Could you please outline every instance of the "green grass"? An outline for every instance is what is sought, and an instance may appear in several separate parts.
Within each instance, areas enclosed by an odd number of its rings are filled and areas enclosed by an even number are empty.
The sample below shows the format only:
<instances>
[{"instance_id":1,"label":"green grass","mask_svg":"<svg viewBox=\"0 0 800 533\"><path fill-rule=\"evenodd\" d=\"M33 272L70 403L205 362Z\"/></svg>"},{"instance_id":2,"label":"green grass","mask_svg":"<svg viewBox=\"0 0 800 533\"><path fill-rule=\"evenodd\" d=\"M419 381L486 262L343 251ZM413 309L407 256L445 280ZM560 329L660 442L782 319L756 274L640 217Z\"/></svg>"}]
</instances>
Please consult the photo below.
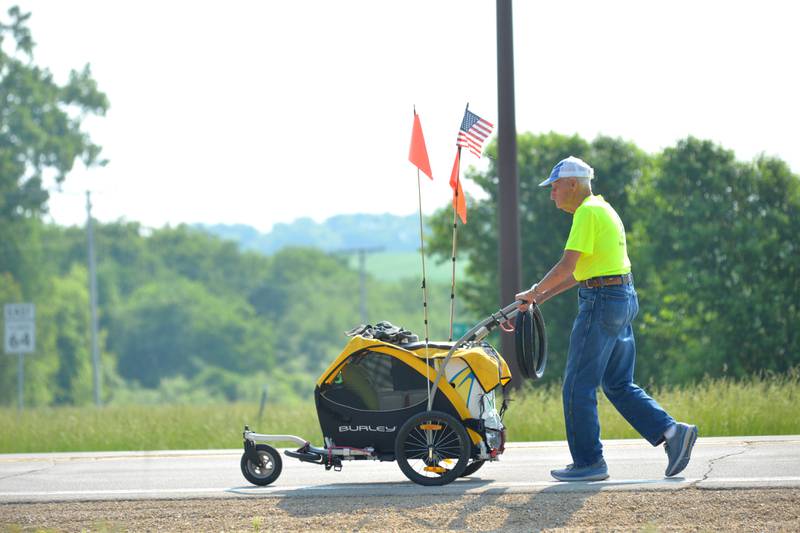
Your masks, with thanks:
<instances>
[{"instance_id":1,"label":"green grass","mask_svg":"<svg viewBox=\"0 0 800 533\"><path fill-rule=\"evenodd\" d=\"M246 422L254 430L265 433L298 435L320 446L322 441L313 402L299 404L268 406L262 419L258 419L258 405L246 403L204 406L177 405L147 406L33 408L20 413L12 408L0 408L0 453L80 451L196 449L235 448L241 446L241 432ZM797 415L797 406L800 399L800 374L794 373L788 376L757 378L741 382L726 379L710 381L694 386L655 389L647 391L677 419L697 424L702 436L800 434L800 419ZM511 441L564 440L564 429L559 387L550 387L526 389L511 405L505 417ZM616 412L603 395L598 394L603 438L632 438L638 436Z\"/></svg>"},{"instance_id":2,"label":"green grass","mask_svg":"<svg viewBox=\"0 0 800 533\"><path fill-rule=\"evenodd\" d=\"M698 425L701 436L727 436L800 434L800 419L797 415L797 405L800 400L800 375L795 372L787 376L775 376L739 381L728 379L710 380L694 386L653 388L645 391L677 420ZM521 441L564 440L565 436L560 386L552 386L545 388L527 390L518 401L512 402L505 417L510 440ZM602 438L610 439L639 437L599 390L598 393L598 410L600 415Z\"/></svg>"},{"instance_id":3,"label":"green grass","mask_svg":"<svg viewBox=\"0 0 800 533\"><path fill-rule=\"evenodd\" d=\"M0 453L135 450L203 449L237 448L242 444L241 434L245 424L249 424L252 430L277 434L293 434L313 439L317 444L322 442L313 402L294 405L267 406L260 421L258 417L259 404L244 403L212 405L117 406L100 408L88 407L67 407L27 409L20 415L16 409L0 408L0 427L12 429L0 432Z\"/></svg>"}]
</instances>

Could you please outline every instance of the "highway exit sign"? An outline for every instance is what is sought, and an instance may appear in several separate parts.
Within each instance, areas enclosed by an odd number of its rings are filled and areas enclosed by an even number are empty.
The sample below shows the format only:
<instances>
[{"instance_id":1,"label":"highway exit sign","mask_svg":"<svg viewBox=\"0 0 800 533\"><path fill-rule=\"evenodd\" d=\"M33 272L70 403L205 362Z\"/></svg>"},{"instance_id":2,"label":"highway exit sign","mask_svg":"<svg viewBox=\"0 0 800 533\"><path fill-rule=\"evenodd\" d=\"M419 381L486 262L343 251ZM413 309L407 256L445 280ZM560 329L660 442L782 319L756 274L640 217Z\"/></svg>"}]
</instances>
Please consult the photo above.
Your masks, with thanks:
<instances>
[{"instance_id":1,"label":"highway exit sign","mask_svg":"<svg viewBox=\"0 0 800 533\"><path fill-rule=\"evenodd\" d=\"M15 303L13 304L5 304L4 309L4 322L5 326L4 345L4 350L6 354L14 354L33 353L35 350L35 306L31 303Z\"/></svg>"}]
</instances>

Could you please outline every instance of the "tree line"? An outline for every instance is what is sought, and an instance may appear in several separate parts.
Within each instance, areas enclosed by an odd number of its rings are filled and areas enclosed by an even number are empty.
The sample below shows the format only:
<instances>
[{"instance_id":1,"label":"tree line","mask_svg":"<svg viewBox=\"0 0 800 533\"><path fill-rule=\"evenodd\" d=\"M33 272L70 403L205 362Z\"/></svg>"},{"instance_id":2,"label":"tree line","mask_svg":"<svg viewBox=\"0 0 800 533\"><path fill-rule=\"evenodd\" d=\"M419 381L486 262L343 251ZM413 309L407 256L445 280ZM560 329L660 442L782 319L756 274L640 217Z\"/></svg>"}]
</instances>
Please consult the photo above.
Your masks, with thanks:
<instances>
[{"instance_id":1,"label":"tree line","mask_svg":"<svg viewBox=\"0 0 800 533\"><path fill-rule=\"evenodd\" d=\"M348 258L309 248L286 248L270 256L240 250L236 244L184 225L145 232L137 222L95 224L100 345L104 402L211 401L257 400L266 385L271 399L309 398L317 376L339 354L347 339L343 333L360 323L359 273L348 265ZM3 255L0 264L0 302L34 301L37 311L36 353L26 358L25 400L28 405L80 404L92 401L88 272L86 268L86 234L83 228L64 227L33 220L21 255ZM369 278L367 287L369 320L374 323L384 318L413 329L421 322L421 293L416 280L386 283ZM16 358L0 358L0 404L12 404L16 398ZM24 270L20 280L9 272L11 265L26 261L25 255L37 255L36 269ZM441 323L435 333L443 335L446 325Z\"/></svg>"},{"instance_id":2,"label":"tree line","mask_svg":"<svg viewBox=\"0 0 800 533\"><path fill-rule=\"evenodd\" d=\"M745 163L711 142L688 138L656 155L648 155L629 142L601 137L591 141L551 133L519 135L520 183L523 273L526 284L536 280L560 257L572 217L554 208L547 191L536 186L554 162L571 153L586 159L596 167L595 193L602 194L618 209L628 229L628 244L641 305L637 331L637 379L665 384L684 383L719 376L743 377L760 372L783 373L798 365L798 232L800 228L798 179L782 161L764 157ZM256 399L266 383L272 397L309 397L316 376L345 346L344 331L359 323L359 275L344 258L311 248L285 248L270 256L242 250L235 244L186 225L146 231L136 222L96 224L98 294L104 401L119 402ZM37 214L4 221L2 232L17 231L21 247L3 246L0 258L0 302L34 301L37 305L37 353L26 359L26 404L80 404L92 401L85 229L44 223ZM468 317L481 317L496 307L497 283L496 179L492 164L486 172L470 171L469 177L486 189L488 199L471 203L469 224L459 231L461 256L468 258L467 276L459 282L459 303ZM369 321L387 319L422 334L419 280L389 282L368 278ZM575 307L574 291L543 305L550 342L549 382L559 378ZM430 218L430 246L442 260L449 258L451 213L448 205ZM0 404L14 403L16 364L12 357L0 359ZM447 301L442 297L431 311L433 340L447 337Z\"/></svg>"},{"instance_id":3,"label":"tree line","mask_svg":"<svg viewBox=\"0 0 800 533\"><path fill-rule=\"evenodd\" d=\"M784 372L800 364L798 246L800 200L799 179L782 160L764 156L750 162L737 161L733 153L711 142L689 137L656 154L647 154L631 142L602 136L589 142L577 136L525 133L518 137L519 190L524 287L541 277L560 256L572 218L554 208L546 191L536 187L557 160L572 154L583 158L596 168L594 188L617 208L628 230L629 249L641 305L637 331L639 354L637 379L668 384L695 381L708 376L742 377L759 372ZM186 226L146 230L134 221L96 225L99 322L104 402L255 399L267 384L271 397L308 397L317 374L345 345L344 331L359 323L359 276L344 259L313 248L286 248L269 256L240 250L235 244ZM44 223L48 199L47 179L63 183L78 159L88 166L104 164L100 149L81 128L86 115L104 115L109 103L92 78L88 65L59 86L48 71L33 64L33 41L26 25L28 15L13 7L0 25L0 242L0 302L34 302L37 307L37 353L25 359L27 405L83 404L91 401L92 389L85 231ZM469 170L466 175L486 191L487 198L470 204L469 224L459 230L459 255L469 258L466 278L459 281L460 316L466 321L497 308L497 173L493 158L487 171ZM395 282L368 279L369 321L388 320L423 334L419 280ZM575 307L574 299L564 295L543 306L552 349L548 380L558 380ZM443 261L449 260L452 214L448 205L430 218L430 249ZM0 404L12 404L16 396L16 360L4 355L0 360ZM448 301L443 298L431 309L432 339L447 339Z\"/></svg>"}]
</instances>

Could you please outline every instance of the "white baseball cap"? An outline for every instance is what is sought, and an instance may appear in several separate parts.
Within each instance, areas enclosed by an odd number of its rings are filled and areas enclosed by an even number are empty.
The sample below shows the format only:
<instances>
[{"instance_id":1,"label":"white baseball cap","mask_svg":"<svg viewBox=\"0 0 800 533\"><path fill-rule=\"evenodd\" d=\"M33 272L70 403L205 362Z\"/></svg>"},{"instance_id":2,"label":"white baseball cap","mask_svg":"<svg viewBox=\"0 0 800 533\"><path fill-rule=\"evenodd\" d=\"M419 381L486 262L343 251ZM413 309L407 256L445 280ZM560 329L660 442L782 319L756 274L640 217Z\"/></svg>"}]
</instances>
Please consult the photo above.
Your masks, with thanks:
<instances>
[{"instance_id":1,"label":"white baseball cap","mask_svg":"<svg viewBox=\"0 0 800 533\"><path fill-rule=\"evenodd\" d=\"M574 177L594 179L594 169L578 157L571 156L562 160L554 166L548 178L539 184L541 187L549 185L560 178L569 177Z\"/></svg>"}]
</instances>

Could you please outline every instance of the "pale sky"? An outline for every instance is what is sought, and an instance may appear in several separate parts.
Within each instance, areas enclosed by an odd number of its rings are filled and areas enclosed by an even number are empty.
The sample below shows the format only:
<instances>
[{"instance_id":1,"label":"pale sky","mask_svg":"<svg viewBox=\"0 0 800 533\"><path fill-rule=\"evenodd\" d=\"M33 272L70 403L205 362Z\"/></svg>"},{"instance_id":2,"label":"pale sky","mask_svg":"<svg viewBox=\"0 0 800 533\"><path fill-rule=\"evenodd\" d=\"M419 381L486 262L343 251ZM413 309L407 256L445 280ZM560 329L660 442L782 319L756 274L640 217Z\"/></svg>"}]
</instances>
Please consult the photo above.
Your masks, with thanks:
<instances>
[{"instance_id":1,"label":"pale sky","mask_svg":"<svg viewBox=\"0 0 800 533\"><path fill-rule=\"evenodd\" d=\"M70 70L91 63L93 75L112 103L107 116L87 122L87 129L110 161L106 168L76 169L50 201L52 219L61 224L85 223L85 189L93 190L94 215L102 221L131 220L152 227L182 223L245 223L266 232L273 224L307 216L319 221L339 213L416 213L418 206L416 170L407 160L414 104L420 114L435 180L422 179L423 212L429 213L450 200L448 180L464 106L497 125L495 2L487 0L328 1L186 1L28 0L19 5L31 12L36 64L49 68L62 83ZM800 103L798 8L790 1L515 1L514 7L517 132L578 134L590 141L599 133L624 138L653 153L689 135L713 140L748 161L762 152L782 158L800 173ZM465 152L463 163L481 166L487 163ZM544 178L520 175L520 180Z\"/></svg>"}]
</instances>

